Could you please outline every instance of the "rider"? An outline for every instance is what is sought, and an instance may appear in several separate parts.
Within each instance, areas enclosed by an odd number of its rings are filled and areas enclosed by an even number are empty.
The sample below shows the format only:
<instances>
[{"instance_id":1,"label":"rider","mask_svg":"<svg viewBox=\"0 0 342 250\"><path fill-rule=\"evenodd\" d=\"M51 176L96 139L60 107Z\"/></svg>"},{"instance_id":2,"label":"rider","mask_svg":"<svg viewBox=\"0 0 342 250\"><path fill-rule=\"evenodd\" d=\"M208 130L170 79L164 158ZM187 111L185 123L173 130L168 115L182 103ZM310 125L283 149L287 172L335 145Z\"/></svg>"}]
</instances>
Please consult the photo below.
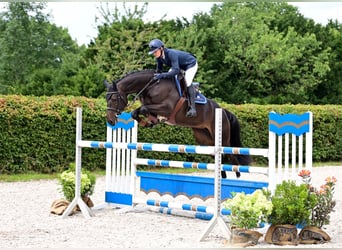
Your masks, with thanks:
<instances>
[{"instance_id":1,"label":"rider","mask_svg":"<svg viewBox=\"0 0 342 250\"><path fill-rule=\"evenodd\" d=\"M196 73L197 73L198 65L196 57L190 53L183 51L172 49L166 48L161 40L157 39L152 39L149 44L149 55L153 54L156 59L157 65L157 72L162 72L163 63L164 64L171 68L168 72L155 74L154 79L170 78L179 74L181 69L185 71L185 80L187 87L187 91L189 98L190 107L186 114L187 117L193 117L197 116L195 104L195 95L196 95L194 86L192 84L193 79Z\"/></svg>"}]
</instances>

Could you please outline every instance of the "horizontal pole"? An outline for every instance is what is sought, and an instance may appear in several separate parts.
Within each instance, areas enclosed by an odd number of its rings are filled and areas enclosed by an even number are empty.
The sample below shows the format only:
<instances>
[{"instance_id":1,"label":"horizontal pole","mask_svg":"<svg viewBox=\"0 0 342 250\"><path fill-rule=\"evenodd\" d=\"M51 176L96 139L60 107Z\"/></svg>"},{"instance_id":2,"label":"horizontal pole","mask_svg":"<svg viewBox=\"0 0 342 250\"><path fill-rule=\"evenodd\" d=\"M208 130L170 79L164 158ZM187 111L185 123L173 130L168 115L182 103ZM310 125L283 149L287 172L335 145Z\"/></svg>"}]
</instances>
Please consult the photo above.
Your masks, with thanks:
<instances>
[{"instance_id":1,"label":"horizontal pole","mask_svg":"<svg viewBox=\"0 0 342 250\"><path fill-rule=\"evenodd\" d=\"M136 197L133 202L136 204L143 204L148 206L163 207L163 208L176 209L187 211L199 212L204 213L214 214L215 210L215 208L211 206L200 205L188 204L184 204L174 201L165 201L152 199ZM230 215L230 210L228 209L222 208L221 210L221 214L224 215Z\"/></svg>"},{"instance_id":2,"label":"horizontal pole","mask_svg":"<svg viewBox=\"0 0 342 250\"><path fill-rule=\"evenodd\" d=\"M201 154L212 155L214 154L215 147L211 146L205 146L185 145L163 144L140 143L116 143L110 142L90 141L78 141L78 147L103 148L114 148L123 149L136 150L149 151L164 152L187 153Z\"/></svg>"},{"instance_id":3,"label":"horizontal pole","mask_svg":"<svg viewBox=\"0 0 342 250\"><path fill-rule=\"evenodd\" d=\"M147 206L146 209L153 212L171 215L186 217L205 220L210 220L213 218L213 214L207 213L198 212L181 210L177 209L170 208L166 208L154 206ZM225 221L228 223L230 222L227 216L224 216Z\"/></svg>"},{"instance_id":4,"label":"horizontal pole","mask_svg":"<svg viewBox=\"0 0 342 250\"><path fill-rule=\"evenodd\" d=\"M186 145L167 144L147 143L117 143L101 141L86 141L82 140L77 142L78 147L99 148L113 148L122 149L137 150L148 151L163 152L186 153L200 154L211 155L215 154L215 146L208 146ZM268 149L256 148L249 148L227 147L221 147L221 154L232 154L251 155L268 157Z\"/></svg>"},{"instance_id":5,"label":"horizontal pole","mask_svg":"<svg viewBox=\"0 0 342 250\"><path fill-rule=\"evenodd\" d=\"M178 161L165 160L147 159L142 158L138 158L133 162L137 165L162 166L161 167L185 168L192 168L206 170L215 170L215 164L213 163L202 163ZM238 165L222 164L222 170L226 171L235 172L253 173L268 174L268 168L264 167L257 167L242 165Z\"/></svg>"}]
</instances>

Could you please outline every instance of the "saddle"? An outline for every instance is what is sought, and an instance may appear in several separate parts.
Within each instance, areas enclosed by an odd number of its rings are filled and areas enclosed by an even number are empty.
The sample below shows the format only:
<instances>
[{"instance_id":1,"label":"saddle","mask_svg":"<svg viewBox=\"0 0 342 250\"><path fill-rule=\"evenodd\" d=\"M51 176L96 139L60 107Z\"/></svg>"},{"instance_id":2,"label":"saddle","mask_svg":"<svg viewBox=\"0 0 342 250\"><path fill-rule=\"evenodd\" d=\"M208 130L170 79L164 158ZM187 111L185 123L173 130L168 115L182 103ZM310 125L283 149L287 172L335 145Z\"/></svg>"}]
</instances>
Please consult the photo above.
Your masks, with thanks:
<instances>
[{"instance_id":1,"label":"saddle","mask_svg":"<svg viewBox=\"0 0 342 250\"><path fill-rule=\"evenodd\" d=\"M162 118L156 116L151 114L148 116L147 120L142 120L138 123L142 126L147 127L151 127L160 122L166 122L170 124L176 124L175 120L175 116L178 111L187 99L187 93L186 95L187 86L185 80L185 71L181 70L179 74L174 77L174 78L178 92L181 98L180 98L173 111L170 117ZM191 83L194 85L196 92L195 104L201 104L203 105L207 103L207 98L199 92L199 84L200 83L196 82Z\"/></svg>"},{"instance_id":2,"label":"saddle","mask_svg":"<svg viewBox=\"0 0 342 250\"><path fill-rule=\"evenodd\" d=\"M177 89L180 96L186 98L187 98L186 93L187 86L185 82L185 71L181 70L179 74L175 76L175 80ZM195 103L198 104L206 104L207 100L205 96L204 95L200 93L199 88L200 83L198 82L194 82L191 84L195 87L196 93Z\"/></svg>"}]
</instances>

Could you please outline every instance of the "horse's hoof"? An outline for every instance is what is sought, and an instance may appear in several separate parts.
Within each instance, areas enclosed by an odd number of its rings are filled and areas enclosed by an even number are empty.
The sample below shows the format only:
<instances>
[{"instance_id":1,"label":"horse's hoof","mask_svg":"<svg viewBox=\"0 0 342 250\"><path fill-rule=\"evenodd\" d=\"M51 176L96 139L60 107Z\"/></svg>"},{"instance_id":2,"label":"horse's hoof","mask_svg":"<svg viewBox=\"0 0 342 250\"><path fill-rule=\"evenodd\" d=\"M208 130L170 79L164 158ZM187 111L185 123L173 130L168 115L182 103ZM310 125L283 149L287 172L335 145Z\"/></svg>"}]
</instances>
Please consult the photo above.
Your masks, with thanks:
<instances>
[{"instance_id":1,"label":"horse's hoof","mask_svg":"<svg viewBox=\"0 0 342 250\"><path fill-rule=\"evenodd\" d=\"M138 121L139 123L140 118L139 117L139 113L135 110L131 112L131 115L133 119Z\"/></svg>"}]
</instances>

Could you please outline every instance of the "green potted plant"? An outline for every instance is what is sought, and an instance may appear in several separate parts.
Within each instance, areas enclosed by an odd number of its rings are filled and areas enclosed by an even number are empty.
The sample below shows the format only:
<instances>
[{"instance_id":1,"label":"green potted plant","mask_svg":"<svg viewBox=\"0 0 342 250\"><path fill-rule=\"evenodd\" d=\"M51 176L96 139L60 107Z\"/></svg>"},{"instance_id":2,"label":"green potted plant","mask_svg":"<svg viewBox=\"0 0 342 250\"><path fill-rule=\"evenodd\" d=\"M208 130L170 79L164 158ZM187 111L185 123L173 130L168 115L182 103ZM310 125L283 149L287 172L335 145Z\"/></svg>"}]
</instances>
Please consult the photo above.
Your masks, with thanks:
<instances>
[{"instance_id":1,"label":"green potted plant","mask_svg":"<svg viewBox=\"0 0 342 250\"><path fill-rule=\"evenodd\" d=\"M61 191L63 194L66 200L70 202L74 199L75 195L75 164L71 162L70 167L70 168L62 172L59 177L59 183L61 187ZM96 176L90 172L86 170L82 170L81 177L81 196L82 198L89 207L93 206L89 196L93 194L96 181Z\"/></svg>"},{"instance_id":2,"label":"green potted plant","mask_svg":"<svg viewBox=\"0 0 342 250\"><path fill-rule=\"evenodd\" d=\"M246 194L243 192L237 193L233 193L233 197L231 199L227 199L224 203L224 207L230 211L230 215L228 216L232 230L232 235L231 242L234 244L243 244L254 245L258 243L258 239L263 235L254 229L258 228L262 224L267 222L267 217L271 214L272 210L272 203L269 198L270 194L269 190L263 189L259 189L250 194Z\"/></svg>"},{"instance_id":3,"label":"green potted plant","mask_svg":"<svg viewBox=\"0 0 342 250\"><path fill-rule=\"evenodd\" d=\"M307 185L303 183L298 185L292 180L285 180L281 183L276 185L274 193L271 197L273 208L272 213L269 215L268 220L271 225L268 229L265 236L265 241L269 243L283 245L298 245L298 232L297 227L302 227L305 225L309 225L311 220L311 211L317 203L317 197L309 192Z\"/></svg>"}]
</instances>

